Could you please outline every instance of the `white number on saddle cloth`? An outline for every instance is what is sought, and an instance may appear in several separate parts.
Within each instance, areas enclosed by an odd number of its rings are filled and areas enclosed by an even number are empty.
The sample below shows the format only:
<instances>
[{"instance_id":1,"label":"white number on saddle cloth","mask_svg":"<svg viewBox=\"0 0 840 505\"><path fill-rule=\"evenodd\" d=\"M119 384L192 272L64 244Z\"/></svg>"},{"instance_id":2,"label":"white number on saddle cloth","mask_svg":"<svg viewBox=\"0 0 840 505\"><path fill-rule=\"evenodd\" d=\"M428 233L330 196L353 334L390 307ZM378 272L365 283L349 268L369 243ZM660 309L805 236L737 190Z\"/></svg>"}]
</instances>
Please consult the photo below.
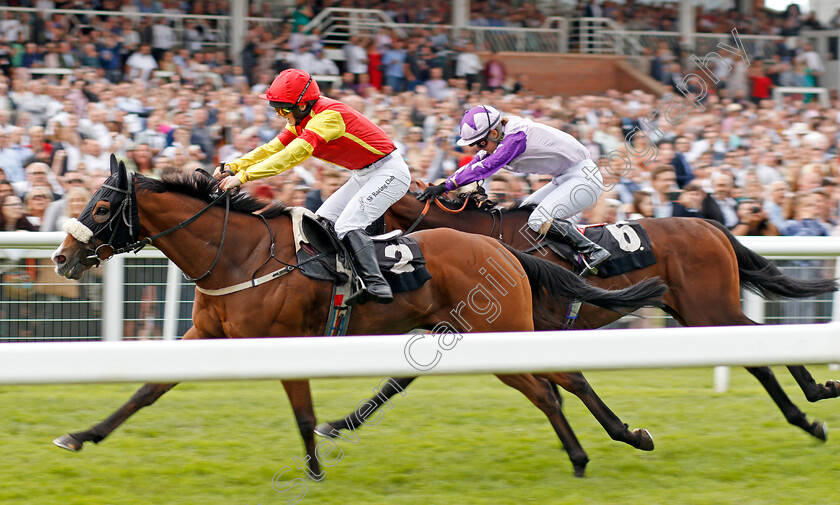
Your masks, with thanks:
<instances>
[{"instance_id":1,"label":"white number on saddle cloth","mask_svg":"<svg viewBox=\"0 0 840 505\"><path fill-rule=\"evenodd\" d=\"M384 248L384 255L388 258L397 260L397 254L399 251L400 258L394 266L390 268L390 271L396 274L409 273L415 270L414 266L410 263L414 258L410 248L404 244L390 244Z\"/></svg>"},{"instance_id":2,"label":"white number on saddle cloth","mask_svg":"<svg viewBox=\"0 0 840 505\"><path fill-rule=\"evenodd\" d=\"M634 252L640 249L641 243L641 239L633 228L628 223L624 223L620 224L611 224L604 227L611 233L618 243L621 250L628 252Z\"/></svg>"}]
</instances>

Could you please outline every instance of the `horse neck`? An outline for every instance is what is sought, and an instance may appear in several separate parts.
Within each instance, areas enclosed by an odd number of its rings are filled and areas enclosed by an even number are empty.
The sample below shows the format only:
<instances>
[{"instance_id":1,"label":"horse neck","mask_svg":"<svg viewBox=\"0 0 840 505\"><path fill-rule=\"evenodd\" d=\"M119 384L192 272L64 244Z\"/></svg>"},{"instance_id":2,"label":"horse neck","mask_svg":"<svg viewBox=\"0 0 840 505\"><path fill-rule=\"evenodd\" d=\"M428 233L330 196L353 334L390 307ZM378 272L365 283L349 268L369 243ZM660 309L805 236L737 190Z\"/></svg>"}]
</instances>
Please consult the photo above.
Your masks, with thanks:
<instances>
[{"instance_id":1,"label":"horse neck","mask_svg":"<svg viewBox=\"0 0 840 505\"><path fill-rule=\"evenodd\" d=\"M449 213L437 208L436 204L432 203L426 216L421 220L416 229L450 228L461 231L490 236L497 238L502 235L504 243L523 249L530 247L530 243L519 230L526 225L529 212L516 210L503 212L501 219L498 212L492 215L488 212L468 210L458 213ZM401 205L395 204L389 211L392 223L399 229L405 230L412 225L422 211L423 204L417 204Z\"/></svg>"},{"instance_id":2,"label":"horse neck","mask_svg":"<svg viewBox=\"0 0 840 505\"><path fill-rule=\"evenodd\" d=\"M197 277L206 273L215 260L223 231L225 208L216 206L187 226L155 240L153 244L188 276ZM199 283L204 287L238 282L242 280L238 271L259 260L252 254L262 241L267 239L267 233L254 233L253 222L245 223L247 216L231 211L227 225L224 250L211 274ZM152 236L165 231L189 219L205 207L206 203L174 193L140 192L137 198L142 237Z\"/></svg>"}]
</instances>

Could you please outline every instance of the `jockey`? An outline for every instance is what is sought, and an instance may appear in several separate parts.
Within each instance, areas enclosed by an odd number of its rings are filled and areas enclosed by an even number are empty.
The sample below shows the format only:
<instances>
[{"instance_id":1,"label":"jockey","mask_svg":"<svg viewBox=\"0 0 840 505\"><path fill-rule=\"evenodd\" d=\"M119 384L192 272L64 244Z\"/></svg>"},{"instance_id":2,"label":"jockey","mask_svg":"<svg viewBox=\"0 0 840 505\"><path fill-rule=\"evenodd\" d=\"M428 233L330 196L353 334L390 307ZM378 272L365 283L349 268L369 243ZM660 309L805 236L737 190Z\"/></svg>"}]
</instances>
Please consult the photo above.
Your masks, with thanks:
<instances>
[{"instance_id":1,"label":"jockey","mask_svg":"<svg viewBox=\"0 0 840 505\"><path fill-rule=\"evenodd\" d=\"M278 114L287 120L287 126L272 140L224 166L236 175L225 177L220 165L213 176L221 180L220 186L224 191L250 181L279 174L314 156L352 171L352 177L322 204L315 214L334 222L336 233L352 252L355 267L364 284L363 289L347 298L348 305L370 301L389 303L394 299L390 287L380 272L373 245L365 229L406 193L410 184L409 169L390 138L377 126L357 111L341 102L321 96L318 84L306 71L289 69L280 73L261 98L268 101Z\"/></svg>"},{"instance_id":2,"label":"jockey","mask_svg":"<svg viewBox=\"0 0 840 505\"><path fill-rule=\"evenodd\" d=\"M429 186L418 198L423 200L488 177L503 167L519 173L550 175L554 177L550 183L536 191L523 201L522 205L537 204L536 208L529 217L528 224L533 231L571 246L584 257L587 268L593 270L610 258L610 253L584 236L568 219L577 215L595 203L604 185L601 175L586 148L572 136L560 130L517 116L504 116L492 106L481 105L472 108L465 113L460 126L460 139L457 144L463 146L475 146L482 150L468 163L437 186Z\"/></svg>"}]
</instances>

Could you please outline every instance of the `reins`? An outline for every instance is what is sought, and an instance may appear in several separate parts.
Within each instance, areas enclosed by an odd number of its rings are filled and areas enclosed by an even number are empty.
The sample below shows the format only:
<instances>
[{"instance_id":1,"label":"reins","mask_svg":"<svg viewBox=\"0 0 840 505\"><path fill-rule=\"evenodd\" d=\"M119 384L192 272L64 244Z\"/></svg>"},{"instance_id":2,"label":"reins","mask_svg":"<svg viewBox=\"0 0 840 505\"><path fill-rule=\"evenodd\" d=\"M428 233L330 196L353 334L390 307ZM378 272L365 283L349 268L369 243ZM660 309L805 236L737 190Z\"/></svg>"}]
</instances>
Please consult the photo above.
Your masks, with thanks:
<instances>
[{"instance_id":1,"label":"reins","mask_svg":"<svg viewBox=\"0 0 840 505\"><path fill-rule=\"evenodd\" d=\"M405 232L405 234L411 233L419 224L424 218L430 209L431 199L427 199L423 210L413 223Z\"/></svg>"},{"instance_id":2,"label":"reins","mask_svg":"<svg viewBox=\"0 0 840 505\"><path fill-rule=\"evenodd\" d=\"M187 281L195 282L203 279L210 275L220 259L224 243L225 243L230 211L230 202L231 190L226 190L215 198L207 205L190 218L162 232L127 245L121 248L114 250L113 254L119 254L131 251L136 253L143 249L145 246L150 245L156 240L188 226L191 224L217 204L221 199L225 198L225 215L222 233L220 243L214 261L206 272L197 277L191 277L184 273L182 274Z\"/></svg>"},{"instance_id":3,"label":"reins","mask_svg":"<svg viewBox=\"0 0 840 505\"><path fill-rule=\"evenodd\" d=\"M464 198L464 203L461 208L456 210L450 209L446 207L437 199L435 199L435 202L439 208L443 210L448 213L455 214L459 213L464 211L469 202L469 198Z\"/></svg>"}]
</instances>

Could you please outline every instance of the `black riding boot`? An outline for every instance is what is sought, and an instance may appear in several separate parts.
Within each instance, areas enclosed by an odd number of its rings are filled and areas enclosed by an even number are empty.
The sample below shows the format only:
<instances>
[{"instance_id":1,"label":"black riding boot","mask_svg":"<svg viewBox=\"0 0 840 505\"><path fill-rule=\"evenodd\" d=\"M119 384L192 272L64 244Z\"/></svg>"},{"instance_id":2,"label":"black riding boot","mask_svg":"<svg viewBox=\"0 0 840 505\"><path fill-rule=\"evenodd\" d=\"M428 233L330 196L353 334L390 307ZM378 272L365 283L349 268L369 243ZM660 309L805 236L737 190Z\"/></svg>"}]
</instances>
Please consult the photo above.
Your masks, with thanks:
<instances>
[{"instance_id":1,"label":"black riding boot","mask_svg":"<svg viewBox=\"0 0 840 505\"><path fill-rule=\"evenodd\" d=\"M569 245L584 256L584 261L587 268L594 271L601 265L610 258L611 254L606 250L597 244L587 238L573 225L567 221L558 219L554 219L546 235L547 237Z\"/></svg>"},{"instance_id":2,"label":"black riding boot","mask_svg":"<svg viewBox=\"0 0 840 505\"><path fill-rule=\"evenodd\" d=\"M356 271L363 281L363 288L350 296L346 301L347 305L363 304L369 301L385 304L393 302L393 295L389 285L380 272L373 243L364 230L352 230L346 234L343 240L350 250L353 256L353 260Z\"/></svg>"}]
</instances>

